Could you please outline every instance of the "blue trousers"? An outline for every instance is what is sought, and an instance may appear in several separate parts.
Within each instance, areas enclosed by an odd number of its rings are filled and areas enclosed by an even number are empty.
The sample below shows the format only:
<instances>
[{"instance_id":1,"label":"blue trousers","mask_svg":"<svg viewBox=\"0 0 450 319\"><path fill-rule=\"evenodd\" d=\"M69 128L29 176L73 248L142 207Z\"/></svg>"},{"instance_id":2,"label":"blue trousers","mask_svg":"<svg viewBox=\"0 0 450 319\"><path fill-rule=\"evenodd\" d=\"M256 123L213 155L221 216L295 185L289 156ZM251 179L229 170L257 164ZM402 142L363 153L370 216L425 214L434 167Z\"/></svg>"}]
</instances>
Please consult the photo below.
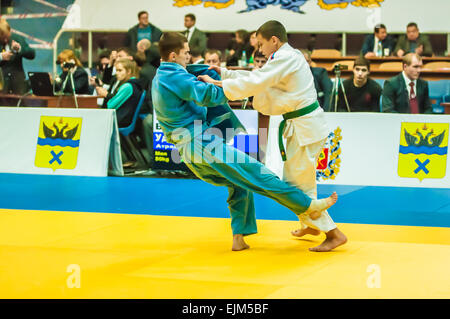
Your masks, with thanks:
<instances>
[{"instance_id":1,"label":"blue trousers","mask_svg":"<svg viewBox=\"0 0 450 319\"><path fill-rule=\"evenodd\" d=\"M231 225L233 234L251 235L257 232L256 219L253 192L269 197L299 215L307 210L311 203L312 199L299 189L281 180L265 166L253 158L231 146L227 145L223 139L216 136L208 136L204 134L196 137L189 142L177 146L183 161L197 177L213 185L228 187L229 196L227 200L231 215Z\"/></svg>"}]
</instances>

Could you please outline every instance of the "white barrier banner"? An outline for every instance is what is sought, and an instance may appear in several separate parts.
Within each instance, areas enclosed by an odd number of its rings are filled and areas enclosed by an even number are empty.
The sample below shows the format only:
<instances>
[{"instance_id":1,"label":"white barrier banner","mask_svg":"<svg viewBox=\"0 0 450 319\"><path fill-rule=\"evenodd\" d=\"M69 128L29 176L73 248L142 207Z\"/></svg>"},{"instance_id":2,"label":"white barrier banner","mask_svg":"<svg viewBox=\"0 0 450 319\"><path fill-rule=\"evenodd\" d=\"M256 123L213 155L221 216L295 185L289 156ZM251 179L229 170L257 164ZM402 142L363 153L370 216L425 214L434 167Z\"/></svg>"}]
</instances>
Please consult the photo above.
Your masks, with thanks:
<instances>
[{"instance_id":1,"label":"white barrier banner","mask_svg":"<svg viewBox=\"0 0 450 319\"><path fill-rule=\"evenodd\" d=\"M110 155L113 160L120 158L120 144L115 140L118 139L116 118L114 110L38 108L24 108L0 107L0 173L13 173L63 175L98 176L108 176L108 162ZM116 174L121 175L122 167L113 167L119 170ZM113 166L117 166L116 160L114 160Z\"/></svg>"},{"instance_id":2,"label":"white barrier banner","mask_svg":"<svg viewBox=\"0 0 450 319\"><path fill-rule=\"evenodd\" d=\"M440 188L450 188L450 180L448 148L450 115L419 115L397 114L355 113L326 113L326 120L331 131L324 149L318 160L317 167L317 180L319 184L413 187ZM272 116L270 120L266 164L269 168L282 178L283 165L278 146L278 128L282 116Z\"/></svg>"}]
</instances>

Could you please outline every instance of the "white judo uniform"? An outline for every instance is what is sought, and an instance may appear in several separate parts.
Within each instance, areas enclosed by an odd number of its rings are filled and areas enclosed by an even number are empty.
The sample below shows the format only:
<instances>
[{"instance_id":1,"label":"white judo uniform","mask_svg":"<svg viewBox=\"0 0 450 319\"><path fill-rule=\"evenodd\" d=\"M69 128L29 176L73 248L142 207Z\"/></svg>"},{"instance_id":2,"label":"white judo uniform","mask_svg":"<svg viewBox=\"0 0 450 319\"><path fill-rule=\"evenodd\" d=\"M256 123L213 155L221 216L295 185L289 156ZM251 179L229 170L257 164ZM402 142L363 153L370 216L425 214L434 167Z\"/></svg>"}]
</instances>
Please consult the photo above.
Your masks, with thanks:
<instances>
[{"instance_id":1,"label":"white judo uniform","mask_svg":"<svg viewBox=\"0 0 450 319\"><path fill-rule=\"evenodd\" d=\"M253 96L253 108L265 115L281 115L301 109L309 106L317 101L317 94L315 89L313 76L307 63L302 53L285 43L273 54L261 69L253 71L234 70L221 69L222 84L225 95L230 100L238 100ZM316 164L329 132L324 116L323 108L319 107L313 111L303 116L287 120L283 135L286 139L286 158L283 174L286 181L296 186L312 198L317 198L316 170ZM301 214L299 218L303 228L309 227L327 232L337 227L326 210L318 219L312 220L307 214Z\"/></svg>"}]
</instances>

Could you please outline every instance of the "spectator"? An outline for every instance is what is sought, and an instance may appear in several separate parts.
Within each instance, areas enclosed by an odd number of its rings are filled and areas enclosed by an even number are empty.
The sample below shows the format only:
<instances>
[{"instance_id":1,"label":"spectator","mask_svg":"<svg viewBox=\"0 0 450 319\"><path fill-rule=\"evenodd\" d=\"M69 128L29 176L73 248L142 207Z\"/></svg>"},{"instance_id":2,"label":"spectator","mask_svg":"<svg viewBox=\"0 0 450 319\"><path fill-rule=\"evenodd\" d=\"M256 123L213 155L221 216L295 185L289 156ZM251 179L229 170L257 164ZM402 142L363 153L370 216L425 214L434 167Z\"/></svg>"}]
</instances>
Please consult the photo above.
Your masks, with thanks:
<instances>
[{"instance_id":1,"label":"spectator","mask_svg":"<svg viewBox=\"0 0 450 319\"><path fill-rule=\"evenodd\" d=\"M374 29L374 34L369 35L365 38L363 46L361 52L364 57L367 58L378 56L388 56L394 54L395 42L391 36L387 34L387 30L385 24L377 24ZM381 53L378 52L378 44L381 43Z\"/></svg>"},{"instance_id":2,"label":"spectator","mask_svg":"<svg viewBox=\"0 0 450 319\"><path fill-rule=\"evenodd\" d=\"M379 105L382 92L381 86L375 81L369 78L370 71L370 65L369 61L362 57L360 57L355 60L353 68L353 77L342 82L345 89L346 95L351 112L380 112L380 107ZM339 90L338 112L346 112L348 111L343 94L342 90Z\"/></svg>"},{"instance_id":3,"label":"spectator","mask_svg":"<svg viewBox=\"0 0 450 319\"><path fill-rule=\"evenodd\" d=\"M110 62L111 51L106 49L100 53L97 65L97 79L98 77L101 81L103 78L104 73Z\"/></svg>"},{"instance_id":4,"label":"spectator","mask_svg":"<svg viewBox=\"0 0 450 319\"><path fill-rule=\"evenodd\" d=\"M65 49L58 55L56 63L60 65L62 70L62 73L56 81L55 86L55 91L60 91L71 94L73 93L72 80L70 74L72 74L72 76L76 94L90 94L89 85L89 75L83 67L79 59L75 55L75 53L71 50Z\"/></svg>"},{"instance_id":5,"label":"spectator","mask_svg":"<svg viewBox=\"0 0 450 319\"><path fill-rule=\"evenodd\" d=\"M317 67L312 67L311 53L307 50L301 50L307 62L310 66L311 71L313 75L315 87L318 97L318 101L325 111L329 111L330 98L333 86L332 82L329 77L326 69Z\"/></svg>"},{"instance_id":6,"label":"spectator","mask_svg":"<svg viewBox=\"0 0 450 319\"><path fill-rule=\"evenodd\" d=\"M114 83L115 81L115 68L114 66L117 59L123 58L127 58L131 60L135 59L133 58L134 52L130 49L127 47L123 47L116 50L111 51L111 54L109 59L109 63L104 72L102 81L106 84L110 85Z\"/></svg>"},{"instance_id":7,"label":"spectator","mask_svg":"<svg viewBox=\"0 0 450 319\"><path fill-rule=\"evenodd\" d=\"M400 113L410 113L414 114L421 113L432 113L432 106L429 97L429 89L428 82L419 79L422 66L423 66L422 57L416 53L408 53L403 59L403 72L396 76L385 82L383 93L382 104L383 112Z\"/></svg>"},{"instance_id":8,"label":"spectator","mask_svg":"<svg viewBox=\"0 0 450 319\"><path fill-rule=\"evenodd\" d=\"M221 59L222 55L221 51L217 50L210 49L206 51L205 56L205 63L211 66L216 66L220 67L221 65Z\"/></svg>"},{"instance_id":9,"label":"spectator","mask_svg":"<svg viewBox=\"0 0 450 319\"><path fill-rule=\"evenodd\" d=\"M258 51L256 51L254 55L254 68L255 70L260 69L266 64L267 60L267 59L262 52Z\"/></svg>"},{"instance_id":10,"label":"spectator","mask_svg":"<svg viewBox=\"0 0 450 319\"><path fill-rule=\"evenodd\" d=\"M112 51L110 57L110 62L104 72L103 79L97 86L95 83L95 76L91 81L91 85L95 85L97 94L100 98L104 98L102 106L103 108L107 108L107 101L113 96L114 96L119 85L119 81L117 81L115 74L115 66L116 60L124 58L130 60L134 60L133 53L128 47L123 47Z\"/></svg>"},{"instance_id":11,"label":"spectator","mask_svg":"<svg viewBox=\"0 0 450 319\"><path fill-rule=\"evenodd\" d=\"M115 109L119 127L126 127L130 125L143 90L142 89L140 81L137 80L138 72L136 62L126 58L122 58L115 61L116 77L119 84L116 93L107 100L107 109Z\"/></svg>"},{"instance_id":12,"label":"spectator","mask_svg":"<svg viewBox=\"0 0 450 319\"><path fill-rule=\"evenodd\" d=\"M125 41L125 46L129 48L134 51L135 51L137 47L137 43L143 39L148 39L151 43L156 44L159 40L163 32L158 28L150 23L148 19L148 11L142 11L138 13L138 17L139 23L133 27L128 30Z\"/></svg>"},{"instance_id":13,"label":"spectator","mask_svg":"<svg viewBox=\"0 0 450 319\"><path fill-rule=\"evenodd\" d=\"M0 56L0 65L4 79L3 92L13 94L23 94L28 91L28 87L25 78L22 59L25 58L31 60L35 58L35 50L29 47L26 41L22 36L15 34L11 34L11 29L9 24L5 19L1 18L0 21L0 44L2 50Z\"/></svg>"},{"instance_id":14,"label":"spectator","mask_svg":"<svg viewBox=\"0 0 450 319\"><path fill-rule=\"evenodd\" d=\"M399 38L398 42L395 49L397 56L402 57L409 53L416 53L421 56L433 56L433 51L432 46L428 36L419 33L419 29L417 23L412 22L407 25L407 33Z\"/></svg>"},{"instance_id":15,"label":"spectator","mask_svg":"<svg viewBox=\"0 0 450 319\"><path fill-rule=\"evenodd\" d=\"M207 44L207 39L206 34L195 27L196 19L195 15L190 13L185 15L184 20L184 25L187 29L184 32L184 34L188 40L189 47L191 52L194 51L200 53L202 56L206 50Z\"/></svg>"},{"instance_id":16,"label":"spectator","mask_svg":"<svg viewBox=\"0 0 450 319\"><path fill-rule=\"evenodd\" d=\"M227 66L237 66L239 65L238 61L241 59L243 51L247 50L247 46L246 39L248 38L247 31L242 29L235 32L235 36L234 40L232 40L228 47L229 51L229 54L226 61L227 62Z\"/></svg>"}]
</instances>

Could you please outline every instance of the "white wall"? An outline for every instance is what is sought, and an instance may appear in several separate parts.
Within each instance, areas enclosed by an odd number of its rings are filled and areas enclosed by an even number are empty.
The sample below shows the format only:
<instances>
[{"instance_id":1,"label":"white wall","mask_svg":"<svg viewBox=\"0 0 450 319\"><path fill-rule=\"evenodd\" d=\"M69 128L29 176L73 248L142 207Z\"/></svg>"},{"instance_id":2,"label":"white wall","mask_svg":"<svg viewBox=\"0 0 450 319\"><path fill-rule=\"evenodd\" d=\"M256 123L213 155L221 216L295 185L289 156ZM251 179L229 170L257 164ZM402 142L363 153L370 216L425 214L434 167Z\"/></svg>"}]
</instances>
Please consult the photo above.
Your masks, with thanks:
<instances>
[{"instance_id":1,"label":"white wall","mask_svg":"<svg viewBox=\"0 0 450 319\"><path fill-rule=\"evenodd\" d=\"M137 11L148 10L150 21L164 31L176 31L184 29L183 18L186 13L194 13L197 17L197 27L206 31L227 31L241 29L253 30L266 21L273 19L278 20L284 24L289 32L372 32L373 25L380 21L387 25L389 32L404 32L408 23L412 21L417 22L422 32L437 33L445 33L450 32L450 20L448 16L450 9L450 0L383 0L380 8L372 9L357 7L350 5L345 9L324 10L319 7L316 0L310 0L301 8L307 14L300 14L281 9L279 5L270 5L265 9L240 14L236 12L247 8L245 0L235 0L235 3L224 9L206 8L202 4L197 6L175 7L173 0L134 0L130 1L116 0L76 0L75 5L80 7L80 20L74 19L75 26L85 29L105 29L126 30L137 23Z\"/></svg>"}]
</instances>

